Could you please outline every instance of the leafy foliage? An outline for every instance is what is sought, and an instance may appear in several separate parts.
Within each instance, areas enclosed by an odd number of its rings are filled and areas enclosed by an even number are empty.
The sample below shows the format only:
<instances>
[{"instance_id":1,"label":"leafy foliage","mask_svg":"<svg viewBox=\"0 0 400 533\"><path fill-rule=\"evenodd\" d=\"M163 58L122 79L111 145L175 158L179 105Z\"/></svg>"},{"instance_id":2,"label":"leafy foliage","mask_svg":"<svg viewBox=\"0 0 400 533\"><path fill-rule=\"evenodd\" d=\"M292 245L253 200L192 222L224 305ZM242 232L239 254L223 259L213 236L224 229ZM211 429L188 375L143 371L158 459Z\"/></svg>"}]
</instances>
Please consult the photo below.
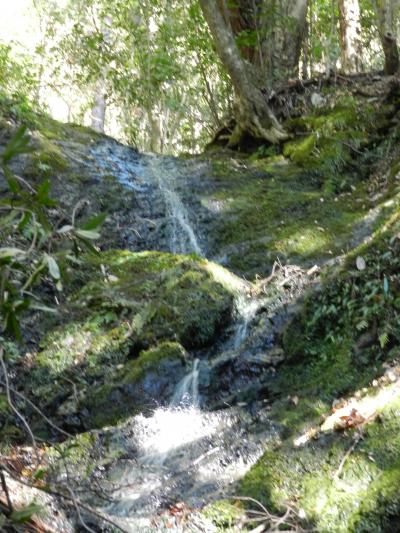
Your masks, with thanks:
<instances>
[{"instance_id":1,"label":"leafy foliage","mask_svg":"<svg viewBox=\"0 0 400 533\"><path fill-rule=\"evenodd\" d=\"M15 174L10 167L12 159L33 151L25 126L21 126L6 146L1 156L1 166L9 192L2 197L0 204L0 235L1 239L0 256L0 314L3 331L20 338L20 315L29 308L49 312L54 310L46 305L35 289L41 282L62 291L62 271L66 262L75 260L82 249L96 250L91 242L99 237L97 230L104 220L104 216L98 215L81 228L75 224L75 209L72 218L72 223L61 226L54 219L58 203L50 197L50 181L44 181L35 189L24 179Z\"/></svg>"},{"instance_id":2,"label":"leafy foliage","mask_svg":"<svg viewBox=\"0 0 400 533\"><path fill-rule=\"evenodd\" d=\"M292 355L303 353L312 360L317 359L329 358L332 348L349 344L349 338L354 354L354 363L366 363L370 359L374 361L384 357L392 346L398 345L400 338L398 325L400 321L400 301L399 297L400 281L398 273L399 255L398 222L396 222L382 235L377 235L373 243L357 251L365 259L366 269L361 271L356 268L356 254L351 254L343 271L326 282L322 290L306 303L306 310L301 320L304 330L300 344L295 346L298 339L293 342L293 350L288 347Z\"/></svg>"}]
</instances>

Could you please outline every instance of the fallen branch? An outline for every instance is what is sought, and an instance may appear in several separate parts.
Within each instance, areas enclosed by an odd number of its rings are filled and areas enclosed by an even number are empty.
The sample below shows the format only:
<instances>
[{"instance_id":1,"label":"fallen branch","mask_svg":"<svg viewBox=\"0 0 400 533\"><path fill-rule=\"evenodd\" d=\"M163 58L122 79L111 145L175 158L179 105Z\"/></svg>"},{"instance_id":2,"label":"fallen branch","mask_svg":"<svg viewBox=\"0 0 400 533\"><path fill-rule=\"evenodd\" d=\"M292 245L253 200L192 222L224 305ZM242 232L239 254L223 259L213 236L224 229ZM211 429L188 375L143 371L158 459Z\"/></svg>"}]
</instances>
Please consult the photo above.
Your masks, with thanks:
<instances>
[{"instance_id":1,"label":"fallen branch","mask_svg":"<svg viewBox=\"0 0 400 533\"><path fill-rule=\"evenodd\" d=\"M350 447L346 452L343 457L340 463L338 468L334 474L332 478L336 480L339 479L342 472L345 464L348 459L355 449L362 438L362 433L358 432L354 439L354 441Z\"/></svg>"},{"instance_id":2,"label":"fallen branch","mask_svg":"<svg viewBox=\"0 0 400 533\"><path fill-rule=\"evenodd\" d=\"M119 531L123 533L130 533L115 522L96 509L74 497L50 488L47 486L44 488L35 485L18 476L11 470L4 466L3 465L3 470L16 482L29 488L40 491L47 495L50 495L63 500L73 507L77 505L82 509L86 511L90 514L113 526ZM73 489L67 488L70 492Z\"/></svg>"}]
</instances>

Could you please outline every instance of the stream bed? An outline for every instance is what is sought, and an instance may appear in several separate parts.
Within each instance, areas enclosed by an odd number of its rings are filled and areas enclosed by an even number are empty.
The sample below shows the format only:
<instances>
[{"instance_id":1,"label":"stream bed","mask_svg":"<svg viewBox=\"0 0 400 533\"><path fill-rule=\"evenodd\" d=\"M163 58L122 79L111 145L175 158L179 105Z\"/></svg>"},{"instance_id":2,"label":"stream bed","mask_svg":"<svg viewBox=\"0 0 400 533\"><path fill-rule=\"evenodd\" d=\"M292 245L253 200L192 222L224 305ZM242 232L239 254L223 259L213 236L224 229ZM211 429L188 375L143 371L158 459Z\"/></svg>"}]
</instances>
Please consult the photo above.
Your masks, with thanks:
<instances>
[{"instance_id":1,"label":"stream bed","mask_svg":"<svg viewBox=\"0 0 400 533\"><path fill-rule=\"evenodd\" d=\"M107 467L103 477L110 498L107 503L96 502L98 509L128 532L182 531L213 531L213 526L204 523L200 526L178 524L167 511L177 504L194 511L215 500L233 495L235 484L261 456L267 444L279 439L279 431L268 419L268 401L266 394L268 383L274 376L283 355L274 351L274 341L291 315L292 305L309 281L300 268L293 277L282 267L271 289L265 286L253 294L250 284L238 278L235 310L236 318L224 336L212 347L192 356L191 369L177 386L169 406L156 408L151 414L134 416L117 427L109 428L107 453L120 456ZM197 212L188 207L182 194L187 180L185 163L169 158L141 155L101 144L92 149L92 156L101 162L103 174L113 173L127 189L134 190L139 202L150 210L146 218L154 223L150 246L172 252L207 256L207 237L198 230ZM163 237L157 240L161 224Z\"/></svg>"}]
</instances>

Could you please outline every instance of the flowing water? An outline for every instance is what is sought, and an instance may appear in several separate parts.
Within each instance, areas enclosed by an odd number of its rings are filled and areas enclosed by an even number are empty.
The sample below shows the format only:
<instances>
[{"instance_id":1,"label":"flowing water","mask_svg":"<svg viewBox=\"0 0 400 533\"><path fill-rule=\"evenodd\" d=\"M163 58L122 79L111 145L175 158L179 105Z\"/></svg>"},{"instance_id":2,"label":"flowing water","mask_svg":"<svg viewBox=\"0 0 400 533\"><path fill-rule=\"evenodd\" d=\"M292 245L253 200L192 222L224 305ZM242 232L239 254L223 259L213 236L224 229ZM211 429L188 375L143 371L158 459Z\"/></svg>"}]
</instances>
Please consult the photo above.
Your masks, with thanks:
<instances>
[{"instance_id":1,"label":"flowing water","mask_svg":"<svg viewBox=\"0 0 400 533\"><path fill-rule=\"evenodd\" d=\"M124 459L117 460L107 474L107 482L112 488L112 502L100 508L127 531L139 532L174 531L197 531L182 527L177 521L172 523L168 509L179 502L192 509L196 509L218 498L233 494L234 485L262 454L267 442L277 438L277 432L268 419L265 401L254 401L223 400L217 411L212 406L212 400L224 398L222 388L227 388L226 398L252 385L253 378L260 384L270 364L265 354L273 345L274 331L265 318L261 328L258 316L265 304L265 298L250 298L245 290L239 290L236 301L237 320L228 338L193 362L189 372L178 385L168 407L159 407L149 416L139 415L128 420L122 425L112 430L111 448L124 449ZM93 157L102 162L102 172L114 174L124 186L134 190L137 196L150 197L155 205L162 206L166 223L166 246L172 253L194 253L206 256L206 251L184 198L185 180L184 167L177 159L146 156L104 144L93 149ZM268 317L269 322L281 312L278 305Z\"/></svg>"}]
</instances>

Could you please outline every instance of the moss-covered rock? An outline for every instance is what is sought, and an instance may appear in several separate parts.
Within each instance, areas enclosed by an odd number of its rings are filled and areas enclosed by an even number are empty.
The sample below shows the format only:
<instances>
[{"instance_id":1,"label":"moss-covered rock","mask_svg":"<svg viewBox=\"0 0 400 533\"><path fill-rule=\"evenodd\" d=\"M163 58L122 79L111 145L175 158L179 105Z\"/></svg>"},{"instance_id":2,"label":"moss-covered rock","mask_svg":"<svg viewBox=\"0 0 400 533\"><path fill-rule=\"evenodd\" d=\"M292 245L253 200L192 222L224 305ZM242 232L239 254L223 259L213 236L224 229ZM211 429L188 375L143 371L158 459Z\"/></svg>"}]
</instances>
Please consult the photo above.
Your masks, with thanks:
<instances>
[{"instance_id":1,"label":"moss-covered rock","mask_svg":"<svg viewBox=\"0 0 400 533\"><path fill-rule=\"evenodd\" d=\"M371 380L379 370L383 362L396 356L400 340L400 331L398 326L400 319L399 241L396 237L400 228L399 218L397 214L378 231L370 242L357 248L348 255L343 265L327 276L319 291L313 291L305 301L301 313L289 324L283 337L283 343L288 362L296 367L296 373L290 367L286 375L284 371L281 379L290 378L292 390L307 388L308 393L325 394L325 398L331 398L345 393ZM366 266L361 271L357 267L357 258L362 258Z\"/></svg>"},{"instance_id":2,"label":"moss-covered rock","mask_svg":"<svg viewBox=\"0 0 400 533\"><path fill-rule=\"evenodd\" d=\"M286 143L283 149L283 155L289 158L296 163L306 163L309 159L315 147L317 142L317 138L315 134L311 134L303 139L292 141Z\"/></svg>"},{"instance_id":3,"label":"moss-covered rock","mask_svg":"<svg viewBox=\"0 0 400 533\"><path fill-rule=\"evenodd\" d=\"M20 377L40 404L50 410L58 410L59 415L69 418L71 424L99 427L125 415L131 414L144 406L153 405L155 399L167 401L171 397L174 387L185 371L186 350L204 347L213 342L231 320L233 296L227 285L218 281L223 269L215 268L205 260L195 257L153 252L135 253L123 251L114 251L84 258L84 268L72 275L71 282L73 289L58 318L59 325L52 320L46 327L50 330L41 340L41 349L34 358L28 374Z\"/></svg>"},{"instance_id":4,"label":"moss-covered rock","mask_svg":"<svg viewBox=\"0 0 400 533\"><path fill-rule=\"evenodd\" d=\"M233 533L238 530L238 523L244 518L244 514L243 506L239 503L232 500L219 500L206 506L202 511L202 515L209 520L215 527L217 532Z\"/></svg>"},{"instance_id":5,"label":"moss-covered rock","mask_svg":"<svg viewBox=\"0 0 400 533\"><path fill-rule=\"evenodd\" d=\"M343 94L319 109L287 121L286 128L293 133L293 139L280 148L262 147L248 158L227 152L209 154L214 176L202 198L203 204L214 216L210 233L213 253L229 268L248 277L268 276L277 257L283 262L310 266L316 262L320 263L342 253L361 240L362 228L370 224L365 234L371 233L378 225L372 216L369 224L370 208L376 208L376 196L370 192L377 187L375 176L371 176L378 162L390 152L397 141L397 130L388 124L388 118L394 114L390 105L378 105ZM389 186L380 197L382 203L393 194L395 183L392 172L388 179ZM386 127L386 135L380 135Z\"/></svg>"},{"instance_id":6,"label":"moss-covered rock","mask_svg":"<svg viewBox=\"0 0 400 533\"><path fill-rule=\"evenodd\" d=\"M281 513L287 504L295 501L310 526L323 533L392 532L398 527L400 512L400 494L399 490L400 462L399 416L400 398L396 372L389 372L391 385L381 377L389 366L398 362L400 340L398 326L400 322L398 301L400 293L399 276L399 213L388 219L369 241L351 252L341 266L334 268L324 280L318 291L312 290L294 321L290 323L283 337L283 343L287 356L269 390L280 398L271 405L271 418L280 428L281 441L269 449L244 478L238 489L238 494L252 497L264 503L272 512ZM357 430L342 431L350 419L349 428L353 423L351 417L358 417L357 405L339 420L344 425L320 424L331 412L331 406L344 396L356 392L355 398L367 397L372 415L359 418L355 425L362 424Z\"/></svg>"},{"instance_id":7,"label":"moss-covered rock","mask_svg":"<svg viewBox=\"0 0 400 533\"><path fill-rule=\"evenodd\" d=\"M94 388L77 404L77 412L84 413L83 422L86 427L95 428L100 428L106 425L114 425L121 419L147 410L170 400L178 383L187 372L186 364L188 356L180 344L172 342L164 342L154 348L141 352L137 359L129 361L119 369L109 382L99 387Z\"/></svg>"},{"instance_id":8,"label":"moss-covered rock","mask_svg":"<svg viewBox=\"0 0 400 533\"><path fill-rule=\"evenodd\" d=\"M42 136L40 136L38 148L34 152L30 164L25 169L24 174L32 178L47 178L66 171L69 165L59 146L53 141L51 141Z\"/></svg>"},{"instance_id":9,"label":"moss-covered rock","mask_svg":"<svg viewBox=\"0 0 400 533\"><path fill-rule=\"evenodd\" d=\"M307 266L330 258L340 253L347 243L352 241L355 229L361 224L371 206L367 183L357 183L352 193L341 193L336 196L325 194L317 177L310 171L290 162L271 162L267 159L239 162L227 159L222 172L221 161L213 161L219 174L225 172L225 179L215 176L218 183L211 192L203 195L203 204L211 211L216 212L211 233L215 254L229 268L250 278L269 275L274 262L278 257L284 263L293 263Z\"/></svg>"},{"instance_id":10,"label":"moss-covered rock","mask_svg":"<svg viewBox=\"0 0 400 533\"><path fill-rule=\"evenodd\" d=\"M398 521L400 510L400 495L399 491L400 471L399 454L400 450L399 431L399 395L393 400L389 401L381 411L375 422L368 424L360 436L351 431L347 433L334 433L318 435L304 444L295 446L295 440L287 439L279 446L266 452L262 458L245 477L240 486L240 494L245 494L259 500L274 512L282 512L287 504L295 500L309 523L322 533L391 532Z\"/></svg>"}]
</instances>

